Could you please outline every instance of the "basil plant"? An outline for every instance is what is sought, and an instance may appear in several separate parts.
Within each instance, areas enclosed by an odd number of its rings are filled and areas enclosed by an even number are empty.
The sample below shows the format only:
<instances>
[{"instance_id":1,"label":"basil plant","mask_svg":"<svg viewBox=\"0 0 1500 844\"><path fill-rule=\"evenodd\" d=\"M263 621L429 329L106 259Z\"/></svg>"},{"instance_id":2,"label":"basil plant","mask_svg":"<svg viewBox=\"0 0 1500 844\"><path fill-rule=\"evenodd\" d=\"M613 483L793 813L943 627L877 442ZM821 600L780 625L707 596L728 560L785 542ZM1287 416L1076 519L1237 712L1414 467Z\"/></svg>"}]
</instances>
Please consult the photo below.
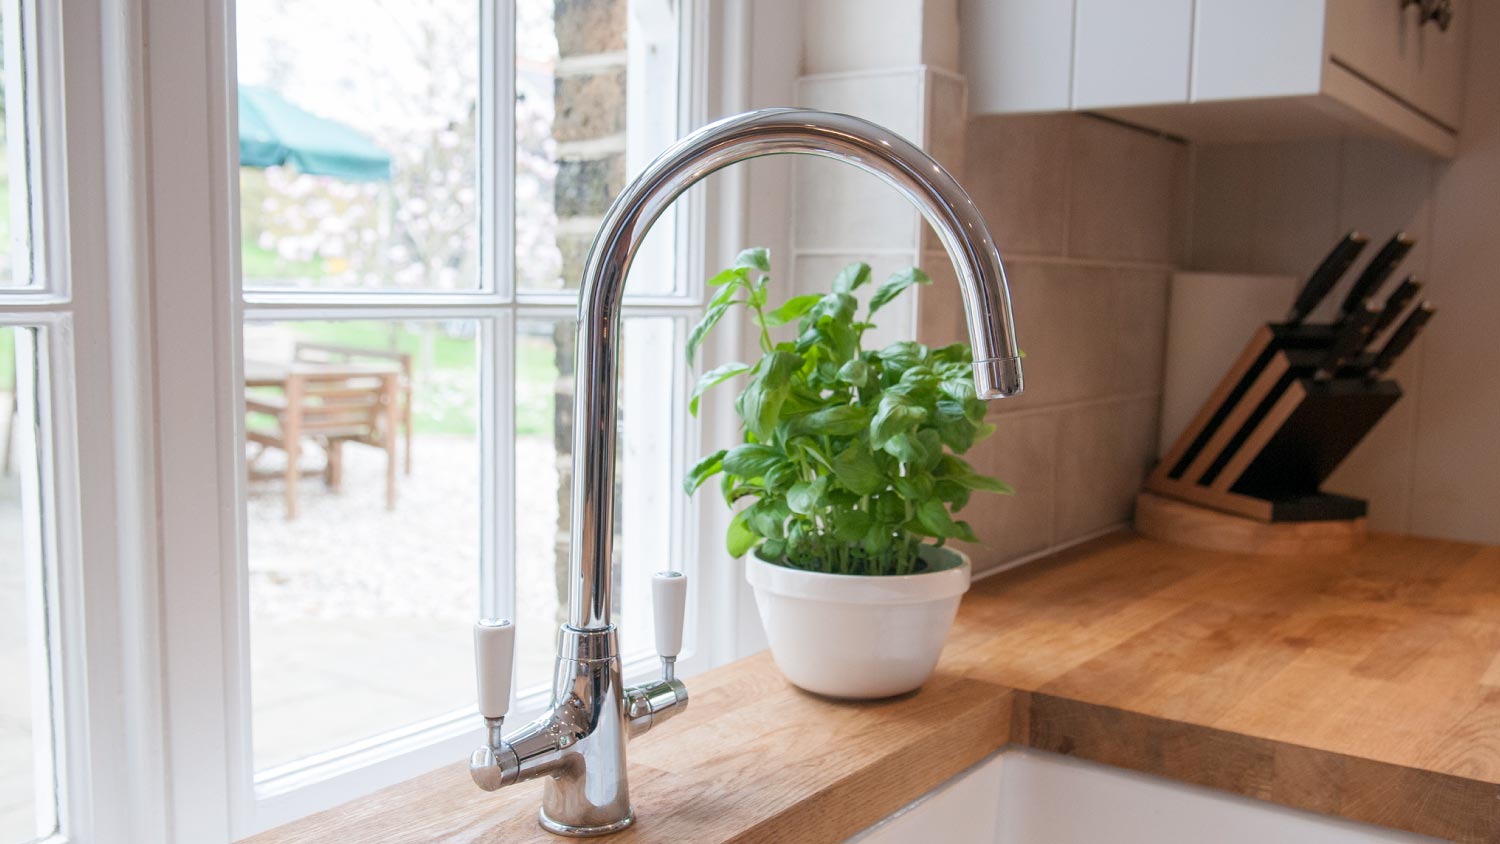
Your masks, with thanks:
<instances>
[{"instance_id":1,"label":"basil plant","mask_svg":"<svg viewBox=\"0 0 1500 844\"><path fill-rule=\"evenodd\" d=\"M901 270L875 288L862 315L858 293L872 281L868 264L850 264L836 276L830 293L795 296L774 308L768 307L769 263L766 248L743 251L734 264L708 281L718 290L685 346L689 364L706 337L732 309L746 308L759 331L760 359L756 364L728 363L703 374L691 394L690 409L696 416L703 393L738 376L748 377L735 405L743 426L743 443L706 456L688 471L683 487L690 494L716 475L726 504L752 503L736 512L727 531L727 550L737 558L753 550L764 560L811 571L869 575L899 575L921 571L920 548L924 542L939 545L951 539L977 541L969 524L954 518L976 492L1012 493L1005 483L978 473L959 456L993 431L973 385L970 346L958 343L934 350L914 341L897 342L876 351L863 348L862 340L876 312L912 286L931 282L917 267ZM771 329L795 324L796 339L773 341Z\"/></svg>"}]
</instances>

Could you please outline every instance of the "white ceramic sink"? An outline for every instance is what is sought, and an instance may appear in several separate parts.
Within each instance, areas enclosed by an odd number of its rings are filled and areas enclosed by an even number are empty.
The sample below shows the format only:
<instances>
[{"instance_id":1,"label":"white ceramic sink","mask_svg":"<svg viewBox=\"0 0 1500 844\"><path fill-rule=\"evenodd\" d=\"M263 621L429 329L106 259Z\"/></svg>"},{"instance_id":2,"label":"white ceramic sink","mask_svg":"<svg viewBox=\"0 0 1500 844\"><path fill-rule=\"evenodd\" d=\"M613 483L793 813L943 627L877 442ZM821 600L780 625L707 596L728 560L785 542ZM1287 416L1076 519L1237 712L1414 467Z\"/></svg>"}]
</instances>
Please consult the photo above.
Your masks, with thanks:
<instances>
[{"instance_id":1,"label":"white ceramic sink","mask_svg":"<svg viewBox=\"0 0 1500 844\"><path fill-rule=\"evenodd\" d=\"M1039 751L1018 749L1001 751L850 840L862 844L1170 844L1266 844L1416 844L1437 839L1361 824Z\"/></svg>"}]
</instances>

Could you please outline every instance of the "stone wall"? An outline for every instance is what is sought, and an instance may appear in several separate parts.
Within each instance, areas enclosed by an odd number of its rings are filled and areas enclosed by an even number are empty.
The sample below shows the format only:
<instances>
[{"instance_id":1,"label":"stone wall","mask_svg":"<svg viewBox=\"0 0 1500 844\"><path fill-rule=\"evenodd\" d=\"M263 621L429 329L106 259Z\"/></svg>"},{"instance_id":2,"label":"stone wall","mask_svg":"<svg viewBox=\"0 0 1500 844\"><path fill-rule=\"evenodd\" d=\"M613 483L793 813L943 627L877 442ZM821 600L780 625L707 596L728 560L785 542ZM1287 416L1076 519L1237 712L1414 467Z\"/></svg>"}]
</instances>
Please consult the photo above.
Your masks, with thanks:
<instances>
[{"instance_id":1,"label":"stone wall","mask_svg":"<svg viewBox=\"0 0 1500 844\"><path fill-rule=\"evenodd\" d=\"M589 247L607 208L624 186L626 141L626 0L555 0L554 25L560 56L555 70L553 138L557 141L558 168L553 201L558 220L557 242L562 258L562 271L565 287L577 288ZM558 464L558 521L555 545L556 573L560 617L565 615L570 524L572 417L574 378L574 323L559 322L552 333L559 375L554 398L554 441Z\"/></svg>"}]
</instances>

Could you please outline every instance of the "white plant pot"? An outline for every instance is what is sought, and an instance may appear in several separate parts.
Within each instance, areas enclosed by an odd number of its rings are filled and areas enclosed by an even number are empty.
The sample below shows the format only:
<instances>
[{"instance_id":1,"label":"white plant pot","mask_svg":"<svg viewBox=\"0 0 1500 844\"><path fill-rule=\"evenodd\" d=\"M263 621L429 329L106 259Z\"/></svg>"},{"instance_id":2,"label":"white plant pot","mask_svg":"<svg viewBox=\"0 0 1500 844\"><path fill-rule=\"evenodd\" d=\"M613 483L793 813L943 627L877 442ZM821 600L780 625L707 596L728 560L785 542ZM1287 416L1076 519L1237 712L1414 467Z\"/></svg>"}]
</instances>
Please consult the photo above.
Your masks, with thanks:
<instances>
[{"instance_id":1,"label":"white plant pot","mask_svg":"<svg viewBox=\"0 0 1500 844\"><path fill-rule=\"evenodd\" d=\"M776 665L792 683L810 692L841 698L870 699L899 695L920 687L934 670L961 598L970 585L971 562L963 552L945 548L931 550L954 555L959 562L930 571L905 576L870 576L814 573L765 562L752 553L746 556L746 571Z\"/></svg>"}]
</instances>

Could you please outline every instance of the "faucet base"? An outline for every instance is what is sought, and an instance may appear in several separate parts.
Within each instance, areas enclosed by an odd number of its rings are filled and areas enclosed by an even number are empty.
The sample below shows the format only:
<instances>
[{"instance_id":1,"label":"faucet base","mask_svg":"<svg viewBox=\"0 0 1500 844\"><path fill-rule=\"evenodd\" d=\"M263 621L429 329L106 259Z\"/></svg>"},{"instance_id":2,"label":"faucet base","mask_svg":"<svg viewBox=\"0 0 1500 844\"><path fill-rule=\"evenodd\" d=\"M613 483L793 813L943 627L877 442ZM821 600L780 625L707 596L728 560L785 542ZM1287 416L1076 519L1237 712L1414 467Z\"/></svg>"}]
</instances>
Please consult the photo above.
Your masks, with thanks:
<instances>
[{"instance_id":1,"label":"faucet base","mask_svg":"<svg viewBox=\"0 0 1500 844\"><path fill-rule=\"evenodd\" d=\"M629 811L624 818L610 823L592 826L577 826L559 822L548 817L544 809L539 814L539 824L547 831L559 835L571 837L590 837L606 835L620 831L632 825L635 819L633 810Z\"/></svg>"}]
</instances>

